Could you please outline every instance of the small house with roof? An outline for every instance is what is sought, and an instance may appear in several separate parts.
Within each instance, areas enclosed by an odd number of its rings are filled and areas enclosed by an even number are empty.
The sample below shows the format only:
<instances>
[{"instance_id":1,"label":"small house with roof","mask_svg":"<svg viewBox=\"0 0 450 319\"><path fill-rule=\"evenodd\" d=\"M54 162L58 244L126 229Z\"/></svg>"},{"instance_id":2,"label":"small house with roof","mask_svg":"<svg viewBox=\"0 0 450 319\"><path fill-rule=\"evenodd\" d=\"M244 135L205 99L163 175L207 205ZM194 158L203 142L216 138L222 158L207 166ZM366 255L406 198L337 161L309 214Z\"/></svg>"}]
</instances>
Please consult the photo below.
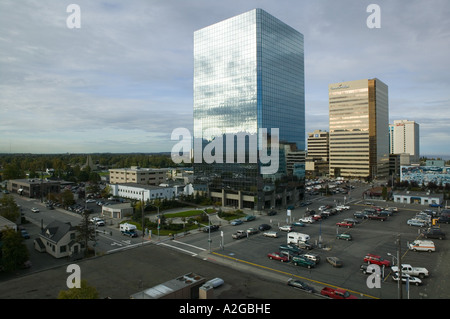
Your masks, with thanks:
<instances>
[{"instance_id":1,"label":"small house with roof","mask_svg":"<svg viewBox=\"0 0 450 319\"><path fill-rule=\"evenodd\" d=\"M39 237L34 242L35 249L41 252L46 252L56 258L69 257L76 256L81 253L82 244L76 240L76 228L69 222L66 223L55 220L43 229Z\"/></svg>"}]
</instances>

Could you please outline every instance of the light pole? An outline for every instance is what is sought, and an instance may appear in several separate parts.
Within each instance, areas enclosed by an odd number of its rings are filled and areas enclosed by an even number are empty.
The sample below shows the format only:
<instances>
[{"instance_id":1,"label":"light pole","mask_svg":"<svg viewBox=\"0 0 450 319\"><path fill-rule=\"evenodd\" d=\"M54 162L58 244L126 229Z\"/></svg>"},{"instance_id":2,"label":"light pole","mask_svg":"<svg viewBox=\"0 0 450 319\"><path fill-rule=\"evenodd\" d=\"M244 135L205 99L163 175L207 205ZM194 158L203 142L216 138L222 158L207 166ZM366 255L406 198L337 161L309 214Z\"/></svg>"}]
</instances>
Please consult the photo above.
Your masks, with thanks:
<instances>
[{"instance_id":1,"label":"light pole","mask_svg":"<svg viewBox=\"0 0 450 319\"><path fill-rule=\"evenodd\" d=\"M160 213L159 209L161 204L157 205L151 204L150 203L147 205L157 208L157 222L158 238L159 241L160 237L160 231L159 233L160 227Z\"/></svg>"},{"instance_id":2,"label":"light pole","mask_svg":"<svg viewBox=\"0 0 450 319\"><path fill-rule=\"evenodd\" d=\"M208 213L207 214L206 210L205 208L204 213L207 215L208 219L208 238L209 250L211 254L211 226L210 217Z\"/></svg>"}]
</instances>

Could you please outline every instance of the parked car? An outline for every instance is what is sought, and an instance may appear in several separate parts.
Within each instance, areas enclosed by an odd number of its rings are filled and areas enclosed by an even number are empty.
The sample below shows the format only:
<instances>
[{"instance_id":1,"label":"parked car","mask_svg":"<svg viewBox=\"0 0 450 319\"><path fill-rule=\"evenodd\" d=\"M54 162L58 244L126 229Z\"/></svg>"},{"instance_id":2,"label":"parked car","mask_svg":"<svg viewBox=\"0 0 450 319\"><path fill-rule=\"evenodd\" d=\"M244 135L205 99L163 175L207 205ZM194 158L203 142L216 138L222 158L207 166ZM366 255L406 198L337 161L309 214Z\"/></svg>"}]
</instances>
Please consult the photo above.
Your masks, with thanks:
<instances>
[{"instance_id":1,"label":"parked car","mask_svg":"<svg viewBox=\"0 0 450 319\"><path fill-rule=\"evenodd\" d=\"M421 233L421 236L425 238L429 238L442 239L440 240L445 239L446 235L445 234L440 228L431 227Z\"/></svg>"},{"instance_id":2,"label":"parked car","mask_svg":"<svg viewBox=\"0 0 450 319\"><path fill-rule=\"evenodd\" d=\"M417 286L421 285L422 283L421 279L418 278L407 274L403 274L402 272L402 282L405 283L406 283L408 280L410 284L413 284ZM399 280L399 275L398 273L394 273L392 276L392 280L397 281Z\"/></svg>"},{"instance_id":3,"label":"parked car","mask_svg":"<svg viewBox=\"0 0 450 319\"><path fill-rule=\"evenodd\" d=\"M376 264L380 266L383 266L390 267L391 265L390 261L384 259L380 256L372 254L367 254L364 258L364 262L367 263L371 263Z\"/></svg>"},{"instance_id":4,"label":"parked car","mask_svg":"<svg viewBox=\"0 0 450 319\"><path fill-rule=\"evenodd\" d=\"M246 231L242 230L238 230L236 233L232 234L232 238L235 239L241 239L247 237L247 235Z\"/></svg>"},{"instance_id":5,"label":"parked car","mask_svg":"<svg viewBox=\"0 0 450 319\"><path fill-rule=\"evenodd\" d=\"M303 250L294 245L290 244L283 244L279 246L280 253L282 251L287 251L292 254L302 254L303 252Z\"/></svg>"},{"instance_id":6,"label":"parked car","mask_svg":"<svg viewBox=\"0 0 450 319\"><path fill-rule=\"evenodd\" d=\"M288 225L282 225L284 226L280 226L279 229L281 231L283 231L290 232L294 230L292 226Z\"/></svg>"},{"instance_id":7,"label":"parked car","mask_svg":"<svg viewBox=\"0 0 450 319\"><path fill-rule=\"evenodd\" d=\"M337 234L336 237L337 239L341 239L349 241L352 240L352 236L351 234L343 233L341 234Z\"/></svg>"},{"instance_id":8,"label":"parked car","mask_svg":"<svg viewBox=\"0 0 450 319\"><path fill-rule=\"evenodd\" d=\"M28 234L27 230L23 229L19 232L21 232L21 236L25 239L30 239L30 235Z\"/></svg>"},{"instance_id":9,"label":"parked car","mask_svg":"<svg viewBox=\"0 0 450 319\"><path fill-rule=\"evenodd\" d=\"M293 256L292 259L292 263L296 266L301 266L305 267L309 269L315 267L316 263L313 261L303 256Z\"/></svg>"},{"instance_id":10,"label":"parked car","mask_svg":"<svg viewBox=\"0 0 450 319\"><path fill-rule=\"evenodd\" d=\"M343 220L346 222L351 223L355 225L355 224L359 224L361 222L354 218L347 218Z\"/></svg>"},{"instance_id":11,"label":"parked car","mask_svg":"<svg viewBox=\"0 0 450 319\"><path fill-rule=\"evenodd\" d=\"M442 208L443 206L441 204L435 203L433 203L428 206L430 207L438 207Z\"/></svg>"},{"instance_id":12,"label":"parked car","mask_svg":"<svg viewBox=\"0 0 450 319\"><path fill-rule=\"evenodd\" d=\"M428 225L428 223L426 221L419 219L414 218L412 219L407 220L407 225L411 226L424 227Z\"/></svg>"},{"instance_id":13,"label":"parked car","mask_svg":"<svg viewBox=\"0 0 450 319\"><path fill-rule=\"evenodd\" d=\"M294 222L290 225L295 226L304 227L305 226L304 223L300 222L301 221L297 221L295 222Z\"/></svg>"},{"instance_id":14,"label":"parked car","mask_svg":"<svg viewBox=\"0 0 450 319\"><path fill-rule=\"evenodd\" d=\"M308 285L302 281L290 278L287 282L287 285L303 290L311 293L315 293L316 292L314 288Z\"/></svg>"},{"instance_id":15,"label":"parked car","mask_svg":"<svg viewBox=\"0 0 450 319\"><path fill-rule=\"evenodd\" d=\"M209 233L210 232L217 231L219 229L219 225L209 225L211 226L207 226L203 228L203 232Z\"/></svg>"},{"instance_id":16,"label":"parked car","mask_svg":"<svg viewBox=\"0 0 450 319\"><path fill-rule=\"evenodd\" d=\"M318 254L307 252L309 253L305 253L301 255L301 256L306 258L312 261L316 264L318 264L319 263L321 259L319 255Z\"/></svg>"},{"instance_id":17,"label":"parked car","mask_svg":"<svg viewBox=\"0 0 450 319\"><path fill-rule=\"evenodd\" d=\"M313 249L313 248L312 244L311 244L307 242L305 242L299 241L297 244L298 247L302 249L306 249L309 250Z\"/></svg>"},{"instance_id":18,"label":"parked car","mask_svg":"<svg viewBox=\"0 0 450 319\"><path fill-rule=\"evenodd\" d=\"M368 213L359 211L357 212L356 212L352 215L356 218L363 219L367 219L368 217Z\"/></svg>"},{"instance_id":19,"label":"parked car","mask_svg":"<svg viewBox=\"0 0 450 319\"><path fill-rule=\"evenodd\" d=\"M273 210L271 211L266 215L270 216L273 216L277 214L277 212Z\"/></svg>"},{"instance_id":20,"label":"parked car","mask_svg":"<svg viewBox=\"0 0 450 319\"><path fill-rule=\"evenodd\" d=\"M267 237L278 238L279 236L277 232L275 231L267 231L263 233L263 236Z\"/></svg>"},{"instance_id":21,"label":"parked car","mask_svg":"<svg viewBox=\"0 0 450 319\"><path fill-rule=\"evenodd\" d=\"M252 228L249 228L245 231L250 235L251 235L259 233L259 230L255 228L251 227Z\"/></svg>"},{"instance_id":22,"label":"parked car","mask_svg":"<svg viewBox=\"0 0 450 319\"><path fill-rule=\"evenodd\" d=\"M327 257L326 259L328 263L329 263L334 267L338 268L342 267L343 264L341 260L337 257Z\"/></svg>"},{"instance_id":23,"label":"parked car","mask_svg":"<svg viewBox=\"0 0 450 319\"><path fill-rule=\"evenodd\" d=\"M334 299L357 299L357 297L351 294L346 290L338 288L338 289L328 287L324 287L321 291L320 294L328 297Z\"/></svg>"},{"instance_id":24,"label":"parked car","mask_svg":"<svg viewBox=\"0 0 450 319\"><path fill-rule=\"evenodd\" d=\"M244 217L244 221L246 221L246 222L255 220L257 218L253 215L248 215Z\"/></svg>"},{"instance_id":25,"label":"parked car","mask_svg":"<svg viewBox=\"0 0 450 319\"><path fill-rule=\"evenodd\" d=\"M311 224L315 222L315 220L310 216L307 216L299 218L299 221L303 223L307 223Z\"/></svg>"},{"instance_id":26,"label":"parked car","mask_svg":"<svg viewBox=\"0 0 450 319\"><path fill-rule=\"evenodd\" d=\"M353 223L348 222L344 221L341 222L336 223L336 225L340 227L345 227L349 228L353 227Z\"/></svg>"},{"instance_id":27,"label":"parked car","mask_svg":"<svg viewBox=\"0 0 450 319\"><path fill-rule=\"evenodd\" d=\"M272 252L274 253L270 253L266 256L270 259L277 260L283 262L288 262L289 260L287 256L280 254L282 253L276 252Z\"/></svg>"},{"instance_id":28,"label":"parked car","mask_svg":"<svg viewBox=\"0 0 450 319\"><path fill-rule=\"evenodd\" d=\"M240 225L244 222L243 221L239 219L234 219L236 220L231 221L231 225L235 226L236 225Z\"/></svg>"},{"instance_id":29,"label":"parked car","mask_svg":"<svg viewBox=\"0 0 450 319\"><path fill-rule=\"evenodd\" d=\"M365 264L361 264L360 269L364 274L371 274L376 272L376 269L373 267L372 266L369 270L369 264L363 263Z\"/></svg>"},{"instance_id":30,"label":"parked car","mask_svg":"<svg viewBox=\"0 0 450 319\"><path fill-rule=\"evenodd\" d=\"M261 231L270 230L271 228L271 226L267 224L262 224L257 228Z\"/></svg>"}]
</instances>

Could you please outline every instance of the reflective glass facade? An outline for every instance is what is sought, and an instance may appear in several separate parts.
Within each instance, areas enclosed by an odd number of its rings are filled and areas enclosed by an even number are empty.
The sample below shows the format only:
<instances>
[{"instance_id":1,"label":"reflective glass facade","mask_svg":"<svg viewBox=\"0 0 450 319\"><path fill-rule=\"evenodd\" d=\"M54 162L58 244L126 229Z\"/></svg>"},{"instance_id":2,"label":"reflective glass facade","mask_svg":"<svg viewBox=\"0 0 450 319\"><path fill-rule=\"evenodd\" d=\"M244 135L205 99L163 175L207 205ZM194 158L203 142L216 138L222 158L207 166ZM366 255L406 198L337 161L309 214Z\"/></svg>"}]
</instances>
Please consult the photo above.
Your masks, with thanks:
<instances>
[{"instance_id":1,"label":"reflective glass facade","mask_svg":"<svg viewBox=\"0 0 450 319\"><path fill-rule=\"evenodd\" d=\"M275 180L287 180L286 167L286 145L293 150L305 150L304 97L304 62L303 35L261 9L255 9L199 30L194 33L194 153L199 152L198 144L203 150L214 141L219 141L216 145L223 145L223 156L215 150L215 163L207 163L198 157L194 159L194 184L202 184L211 189L220 190L241 191L257 196L263 190L271 189ZM279 128L279 171L269 176L261 175L261 162L249 160L261 147L262 140L258 134L263 127L271 134L271 128ZM239 160L236 155L233 162L226 160L227 154L237 150L237 139L233 150L227 145L223 134L246 135L245 161ZM253 137L257 148L252 148Z\"/></svg>"},{"instance_id":2,"label":"reflective glass facade","mask_svg":"<svg viewBox=\"0 0 450 319\"><path fill-rule=\"evenodd\" d=\"M389 160L388 115L388 86L377 79L366 80L368 79L338 83L329 85L329 148L330 163L329 172L331 177L342 176L346 177L365 178L384 177L388 176Z\"/></svg>"}]
</instances>

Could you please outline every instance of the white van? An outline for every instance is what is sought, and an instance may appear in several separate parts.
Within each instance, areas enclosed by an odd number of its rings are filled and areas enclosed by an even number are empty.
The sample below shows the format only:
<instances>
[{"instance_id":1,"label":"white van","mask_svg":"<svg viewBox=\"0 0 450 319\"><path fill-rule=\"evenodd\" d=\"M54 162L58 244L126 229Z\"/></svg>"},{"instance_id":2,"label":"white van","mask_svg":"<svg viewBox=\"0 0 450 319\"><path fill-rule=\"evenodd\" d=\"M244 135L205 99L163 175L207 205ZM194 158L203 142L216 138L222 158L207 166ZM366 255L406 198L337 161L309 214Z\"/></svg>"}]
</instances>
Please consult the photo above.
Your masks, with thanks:
<instances>
[{"instance_id":1,"label":"white van","mask_svg":"<svg viewBox=\"0 0 450 319\"><path fill-rule=\"evenodd\" d=\"M212 288L216 288L224 284L224 280L220 278L215 278L213 279L212 279L208 281L203 285L206 286L211 286Z\"/></svg>"},{"instance_id":2,"label":"white van","mask_svg":"<svg viewBox=\"0 0 450 319\"><path fill-rule=\"evenodd\" d=\"M297 244L300 242L305 242L309 241L310 237L308 234L306 234L295 232L291 232L287 234L287 244Z\"/></svg>"},{"instance_id":3,"label":"white van","mask_svg":"<svg viewBox=\"0 0 450 319\"><path fill-rule=\"evenodd\" d=\"M416 240L411 243L408 246L409 249L415 251L426 251L430 252L435 251L435 246L433 241L425 240Z\"/></svg>"}]
</instances>

